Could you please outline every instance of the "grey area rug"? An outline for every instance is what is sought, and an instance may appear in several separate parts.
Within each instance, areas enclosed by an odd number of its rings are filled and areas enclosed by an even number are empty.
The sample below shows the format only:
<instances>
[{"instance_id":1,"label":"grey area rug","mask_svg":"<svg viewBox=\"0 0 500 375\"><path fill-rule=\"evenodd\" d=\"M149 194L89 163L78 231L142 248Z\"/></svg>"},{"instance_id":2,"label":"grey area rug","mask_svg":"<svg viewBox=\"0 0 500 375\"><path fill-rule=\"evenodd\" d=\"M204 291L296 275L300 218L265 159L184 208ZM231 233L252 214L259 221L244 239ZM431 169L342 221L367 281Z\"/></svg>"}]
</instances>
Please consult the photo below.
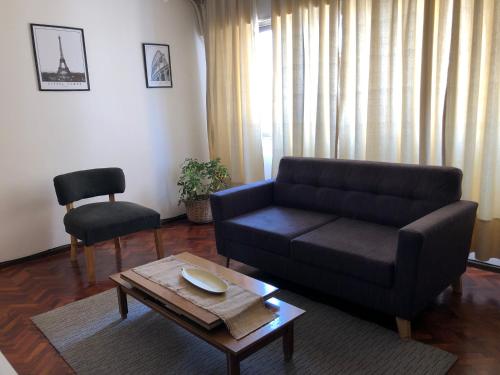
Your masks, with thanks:
<instances>
[{"instance_id":1,"label":"grey area rug","mask_svg":"<svg viewBox=\"0 0 500 375\"><path fill-rule=\"evenodd\" d=\"M129 314L127 319L122 321L117 308L115 289L75 302L32 318L35 323L74 370L79 374L224 374L226 370L225 355L138 302L129 298ZM281 291L278 297L307 311L295 324L295 351L293 359L287 363L283 361L281 340L276 341L241 362L242 374L437 374L445 374L457 358L448 352L414 341L401 341L396 333L372 323L353 317L330 306L324 305L287 291Z\"/></svg>"}]
</instances>

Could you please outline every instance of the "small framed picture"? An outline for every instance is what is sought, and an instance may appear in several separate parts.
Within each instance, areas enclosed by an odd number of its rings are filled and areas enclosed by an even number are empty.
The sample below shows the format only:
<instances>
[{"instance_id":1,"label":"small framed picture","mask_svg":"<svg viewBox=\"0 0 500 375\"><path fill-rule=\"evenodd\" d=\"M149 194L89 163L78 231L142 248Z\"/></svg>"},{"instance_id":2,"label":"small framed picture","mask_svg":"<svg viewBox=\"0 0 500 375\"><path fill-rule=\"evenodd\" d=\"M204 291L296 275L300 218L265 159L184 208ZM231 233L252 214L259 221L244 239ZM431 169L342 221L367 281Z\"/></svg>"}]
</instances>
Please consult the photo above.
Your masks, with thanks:
<instances>
[{"instance_id":1,"label":"small framed picture","mask_svg":"<svg viewBox=\"0 0 500 375\"><path fill-rule=\"evenodd\" d=\"M146 87L151 88L173 88L172 78L172 74L169 45L163 44L143 43L144 69L145 71Z\"/></svg>"},{"instance_id":2,"label":"small framed picture","mask_svg":"<svg viewBox=\"0 0 500 375\"><path fill-rule=\"evenodd\" d=\"M90 90L84 35L83 29L78 28L36 24L30 24L31 28L33 47L39 87L39 91L86 91Z\"/></svg>"}]
</instances>

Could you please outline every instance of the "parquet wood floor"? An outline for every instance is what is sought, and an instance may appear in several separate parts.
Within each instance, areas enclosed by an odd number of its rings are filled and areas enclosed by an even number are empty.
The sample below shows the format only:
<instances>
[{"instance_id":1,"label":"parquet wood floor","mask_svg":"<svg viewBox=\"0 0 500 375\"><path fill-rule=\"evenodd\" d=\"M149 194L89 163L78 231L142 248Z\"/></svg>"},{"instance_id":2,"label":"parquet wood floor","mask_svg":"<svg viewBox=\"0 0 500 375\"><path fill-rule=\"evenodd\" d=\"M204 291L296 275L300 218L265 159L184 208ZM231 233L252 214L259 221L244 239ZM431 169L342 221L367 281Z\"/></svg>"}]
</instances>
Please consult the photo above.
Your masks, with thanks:
<instances>
[{"instance_id":1,"label":"parquet wood floor","mask_svg":"<svg viewBox=\"0 0 500 375\"><path fill-rule=\"evenodd\" d=\"M86 282L83 249L79 249L77 266L72 265L69 260L69 251L22 263L0 268L0 349L19 374L71 374L72 370L31 321L30 317L111 288L113 284L106 278L109 274L155 260L153 232L142 232L122 238L122 257L116 257L112 242L101 243L97 248L96 259L96 285L90 285ZM415 339L441 348L457 355L459 359L451 370L450 374L500 374L500 274L485 271L469 267L464 278L464 294L460 297L452 294L450 289L443 292L413 324ZM216 254L213 225L193 225L184 220L165 225L162 229L163 246L169 255L187 251L224 265L224 259ZM333 305L340 309L395 330L393 318L372 312L351 304L320 295L314 292L280 280L276 280L249 267L233 261L231 266L239 271L252 274L257 277Z\"/></svg>"}]
</instances>

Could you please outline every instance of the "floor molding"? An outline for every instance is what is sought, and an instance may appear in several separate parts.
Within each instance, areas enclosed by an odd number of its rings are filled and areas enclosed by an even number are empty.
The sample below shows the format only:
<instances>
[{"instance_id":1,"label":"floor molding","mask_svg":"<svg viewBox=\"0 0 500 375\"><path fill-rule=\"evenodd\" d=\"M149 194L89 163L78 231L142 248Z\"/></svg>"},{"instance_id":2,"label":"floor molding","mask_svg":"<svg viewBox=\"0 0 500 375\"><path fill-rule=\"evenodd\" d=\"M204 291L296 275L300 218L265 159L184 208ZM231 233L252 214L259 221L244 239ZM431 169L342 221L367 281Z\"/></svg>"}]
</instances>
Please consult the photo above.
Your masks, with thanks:
<instances>
[{"instance_id":1,"label":"floor molding","mask_svg":"<svg viewBox=\"0 0 500 375\"><path fill-rule=\"evenodd\" d=\"M472 267L478 268L484 270L493 272L498 273L500 273L500 266L499 266L482 261L469 259L468 261L468 265Z\"/></svg>"},{"instance_id":2,"label":"floor molding","mask_svg":"<svg viewBox=\"0 0 500 375\"><path fill-rule=\"evenodd\" d=\"M161 224L162 226L169 223L177 221L186 219L187 217L187 215L186 214L182 214L177 216L169 218L161 219Z\"/></svg>"},{"instance_id":3,"label":"floor molding","mask_svg":"<svg viewBox=\"0 0 500 375\"><path fill-rule=\"evenodd\" d=\"M34 260L57 254L64 251L68 251L70 248L70 244L65 244L60 246L38 252L34 254L28 256L6 261L0 263L0 268L2 268L13 265ZM161 219L160 223L162 227L163 226L170 223L177 221L186 219L186 214L182 214L177 216L170 218Z\"/></svg>"}]
</instances>

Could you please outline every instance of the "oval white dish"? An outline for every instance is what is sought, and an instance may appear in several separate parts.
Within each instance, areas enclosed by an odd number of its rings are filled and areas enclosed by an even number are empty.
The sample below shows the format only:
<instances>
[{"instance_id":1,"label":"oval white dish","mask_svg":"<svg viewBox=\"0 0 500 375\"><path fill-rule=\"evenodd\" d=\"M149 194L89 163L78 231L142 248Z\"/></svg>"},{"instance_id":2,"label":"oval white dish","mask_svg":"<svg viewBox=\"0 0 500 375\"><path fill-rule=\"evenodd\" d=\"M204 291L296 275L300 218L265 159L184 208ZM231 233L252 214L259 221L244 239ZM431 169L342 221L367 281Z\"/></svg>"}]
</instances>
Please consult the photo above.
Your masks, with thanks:
<instances>
[{"instance_id":1,"label":"oval white dish","mask_svg":"<svg viewBox=\"0 0 500 375\"><path fill-rule=\"evenodd\" d=\"M211 293L221 294L227 291L228 285L222 280L213 274L207 271L201 269L193 268L187 268L181 267L181 274L183 278L192 284L202 289Z\"/></svg>"}]
</instances>

